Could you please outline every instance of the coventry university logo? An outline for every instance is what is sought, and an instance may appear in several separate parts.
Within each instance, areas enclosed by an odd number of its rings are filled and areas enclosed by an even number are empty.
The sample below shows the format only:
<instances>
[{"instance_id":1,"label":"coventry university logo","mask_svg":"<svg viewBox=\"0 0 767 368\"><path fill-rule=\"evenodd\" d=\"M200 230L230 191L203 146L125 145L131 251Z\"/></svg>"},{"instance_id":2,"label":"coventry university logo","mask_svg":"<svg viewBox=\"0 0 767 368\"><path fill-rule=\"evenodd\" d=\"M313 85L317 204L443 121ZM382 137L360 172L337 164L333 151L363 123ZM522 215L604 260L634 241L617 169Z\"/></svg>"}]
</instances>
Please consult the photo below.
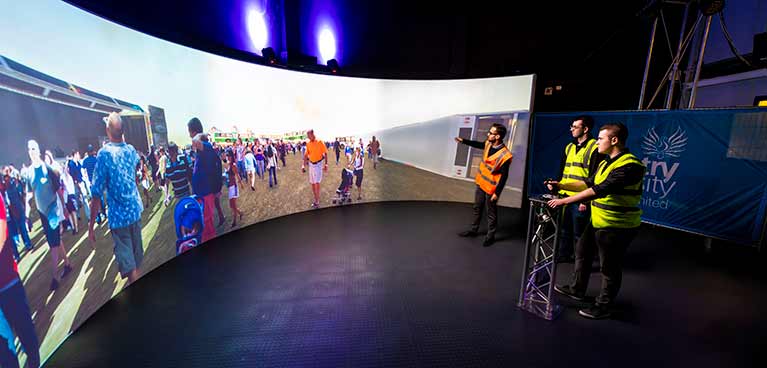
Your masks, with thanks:
<instances>
[{"instance_id":1,"label":"coventry university logo","mask_svg":"<svg viewBox=\"0 0 767 368\"><path fill-rule=\"evenodd\" d=\"M676 131L670 136L659 136L656 132L654 126L648 130L642 141L641 146L643 152L649 156L653 156L659 160L663 160L671 158L678 158L685 149L687 144L687 136L685 132L681 127L677 127Z\"/></svg>"}]
</instances>

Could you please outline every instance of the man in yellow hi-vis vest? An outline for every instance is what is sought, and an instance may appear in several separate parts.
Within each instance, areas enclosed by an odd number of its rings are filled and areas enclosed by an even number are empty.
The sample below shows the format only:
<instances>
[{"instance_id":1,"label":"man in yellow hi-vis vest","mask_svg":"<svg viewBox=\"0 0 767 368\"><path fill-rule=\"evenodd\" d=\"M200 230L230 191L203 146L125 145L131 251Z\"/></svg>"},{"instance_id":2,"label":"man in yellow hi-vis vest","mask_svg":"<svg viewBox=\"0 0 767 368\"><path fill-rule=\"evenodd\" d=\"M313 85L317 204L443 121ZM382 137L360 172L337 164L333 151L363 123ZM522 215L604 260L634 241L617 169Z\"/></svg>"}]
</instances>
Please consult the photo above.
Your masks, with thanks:
<instances>
[{"instance_id":1,"label":"man in yellow hi-vis vest","mask_svg":"<svg viewBox=\"0 0 767 368\"><path fill-rule=\"evenodd\" d=\"M596 169L599 163L604 157L597 150L596 141L591 135L593 128L594 120L589 116L584 115L574 118L571 124L570 130L573 140L564 148L559 171L561 175L558 180L560 184L573 183L577 181L585 181ZM563 222L561 228L561 239L557 253L557 263L574 263L574 244L583 232L590 215L588 203L573 203L566 206ZM557 193L563 197L574 196L577 192L560 189ZM553 190L553 186L549 185L549 190Z\"/></svg>"},{"instance_id":2,"label":"man in yellow hi-vis vest","mask_svg":"<svg viewBox=\"0 0 767 368\"><path fill-rule=\"evenodd\" d=\"M591 270L591 262L597 250L600 256L602 279L601 291L593 306L580 310L579 314L585 317L595 319L607 318L611 315L610 308L621 286L623 260L626 249L637 233L641 220L640 204L645 166L625 146L629 130L621 123L602 125L597 139L598 151L607 156L585 181L564 184L552 181L547 184L557 185L562 189L579 193L566 198L552 200L547 203L553 208L563 205L591 200L591 220L576 245L575 265L571 285L555 285L556 291L576 300L583 300L586 292Z\"/></svg>"},{"instance_id":3,"label":"man in yellow hi-vis vest","mask_svg":"<svg viewBox=\"0 0 767 368\"><path fill-rule=\"evenodd\" d=\"M468 140L456 137L456 142L462 143L478 149L483 149L483 160L479 165L479 169L475 179L476 187L471 229L457 234L463 237L477 237L483 209L485 207L488 219L488 231L483 243L484 248L490 246L495 242L495 236L497 221L497 203L508 177L509 168L512 161L513 155L504 144L503 140L506 134L506 127L500 124L493 124L488 132L487 140L484 142Z\"/></svg>"}]
</instances>

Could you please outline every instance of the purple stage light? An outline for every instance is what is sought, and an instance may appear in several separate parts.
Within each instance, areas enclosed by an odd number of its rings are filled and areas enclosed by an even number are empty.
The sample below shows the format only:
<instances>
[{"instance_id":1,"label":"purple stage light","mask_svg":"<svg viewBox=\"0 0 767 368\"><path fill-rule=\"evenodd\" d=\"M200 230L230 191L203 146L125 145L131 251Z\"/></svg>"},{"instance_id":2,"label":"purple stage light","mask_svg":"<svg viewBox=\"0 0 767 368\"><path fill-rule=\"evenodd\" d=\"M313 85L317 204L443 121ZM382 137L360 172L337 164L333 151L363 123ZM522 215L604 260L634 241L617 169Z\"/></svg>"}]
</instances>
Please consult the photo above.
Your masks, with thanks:
<instances>
[{"instance_id":1,"label":"purple stage light","mask_svg":"<svg viewBox=\"0 0 767 368\"><path fill-rule=\"evenodd\" d=\"M324 64L329 60L336 58L336 39L335 35L333 31L330 27L325 26L320 29L317 38L317 42L319 50L321 61Z\"/></svg>"},{"instance_id":2,"label":"purple stage light","mask_svg":"<svg viewBox=\"0 0 767 368\"><path fill-rule=\"evenodd\" d=\"M250 6L246 12L246 22L247 32L250 39L252 49L256 50L256 54L260 54L262 49L266 47L269 39L268 28L266 22L265 10L259 8L255 6Z\"/></svg>"},{"instance_id":3,"label":"purple stage light","mask_svg":"<svg viewBox=\"0 0 767 368\"><path fill-rule=\"evenodd\" d=\"M302 7L299 11L299 20L302 30L307 30L301 39L300 51L307 55L316 56L318 64L325 65L330 59L336 59L339 63L343 63L344 52L343 15L343 7L339 5L339 0L313 0L308 6Z\"/></svg>"}]
</instances>

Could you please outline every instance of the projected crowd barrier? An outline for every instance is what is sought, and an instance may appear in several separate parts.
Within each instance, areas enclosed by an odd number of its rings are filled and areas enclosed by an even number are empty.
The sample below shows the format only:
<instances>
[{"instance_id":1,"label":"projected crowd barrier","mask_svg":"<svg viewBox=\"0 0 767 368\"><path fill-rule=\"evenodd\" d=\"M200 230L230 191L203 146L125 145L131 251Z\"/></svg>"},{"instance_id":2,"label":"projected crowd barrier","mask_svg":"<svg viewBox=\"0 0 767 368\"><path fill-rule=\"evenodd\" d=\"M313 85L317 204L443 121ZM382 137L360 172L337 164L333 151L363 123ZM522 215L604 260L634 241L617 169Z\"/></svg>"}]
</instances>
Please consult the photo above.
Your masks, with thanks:
<instances>
[{"instance_id":1,"label":"projected crowd barrier","mask_svg":"<svg viewBox=\"0 0 767 368\"><path fill-rule=\"evenodd\" d=\"M37 365L93 313L130 283L163 263L213 237L250 224L319 207L375 201L428 200L472 202L482 152L454 142L455 137L483 141L491 124L501 124L509 130L504 142L514 156L500 205L520 207L532 98L533 76L447 81L408 81L361 79L308 74L243 63L165 42L113 24L59 1L30 0L0 12L0 33L8 35L0 45L0 163L2 170L2 217L9 230L0 255L0 345L0 366Z\"/></svg>"},{"instance_id":2,"label":"projected crowd barrier","mask_svg":"<svg viewBox=\"0 0 767 368\"><path fill-rule=\"evenodd\" d=\"M623 122L629 129L628 147L646 166L641 205L642 221L714 237L754 245L762 241L767 201L767 109L721 109L717 110L704 110L535 114L532 132L528 186L531 195L547 193L543 183L546 178L557 177L564 148L572 139L568 128L575 117L582 114L591 115L595 120L593 135L595 138L600 125L610 122Z\"/></svg>"}]
</instances>

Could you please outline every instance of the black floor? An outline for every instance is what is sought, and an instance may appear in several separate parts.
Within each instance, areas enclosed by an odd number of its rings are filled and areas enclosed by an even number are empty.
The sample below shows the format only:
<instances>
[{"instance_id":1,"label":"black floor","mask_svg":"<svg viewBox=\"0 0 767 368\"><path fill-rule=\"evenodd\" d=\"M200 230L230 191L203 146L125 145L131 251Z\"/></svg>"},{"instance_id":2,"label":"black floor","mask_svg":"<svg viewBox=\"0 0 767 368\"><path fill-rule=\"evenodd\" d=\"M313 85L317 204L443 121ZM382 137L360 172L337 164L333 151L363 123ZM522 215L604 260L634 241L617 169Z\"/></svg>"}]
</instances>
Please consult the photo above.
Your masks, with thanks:
<instances>
[{"instance_id":1,"label":"black floor","mask_svg":"<svg viewBox=\"0 0 767 368\"><path fill-rule=\"evenodd\" d=\"M215 240L156 269L106 304L63 344L45 366L56 367L233 367L279 366L368 367L390 366L436 367L451 366L558 367L625 367L629 366L722 367L766 366L761 354L767 337L767 291L763 257L752 249L729 246L714 247L714 254L701 251L699 238L662 229L644 228L628 253L616 319L604 321L585 320L577 315L577 304L562 300L568 309L552 323L515 309L521 273L526 213L507 209L501 211L501 241L489 249L480 247L481 239L458 238L455 233L465 228L471 212L470 204L421 202L402 202L359 205L308 212L257 224ZM595 294L600 280L594 273L589 294ZM566 279L571 267L560 267L560 280Z\"/></svg>"}]
</instances>

